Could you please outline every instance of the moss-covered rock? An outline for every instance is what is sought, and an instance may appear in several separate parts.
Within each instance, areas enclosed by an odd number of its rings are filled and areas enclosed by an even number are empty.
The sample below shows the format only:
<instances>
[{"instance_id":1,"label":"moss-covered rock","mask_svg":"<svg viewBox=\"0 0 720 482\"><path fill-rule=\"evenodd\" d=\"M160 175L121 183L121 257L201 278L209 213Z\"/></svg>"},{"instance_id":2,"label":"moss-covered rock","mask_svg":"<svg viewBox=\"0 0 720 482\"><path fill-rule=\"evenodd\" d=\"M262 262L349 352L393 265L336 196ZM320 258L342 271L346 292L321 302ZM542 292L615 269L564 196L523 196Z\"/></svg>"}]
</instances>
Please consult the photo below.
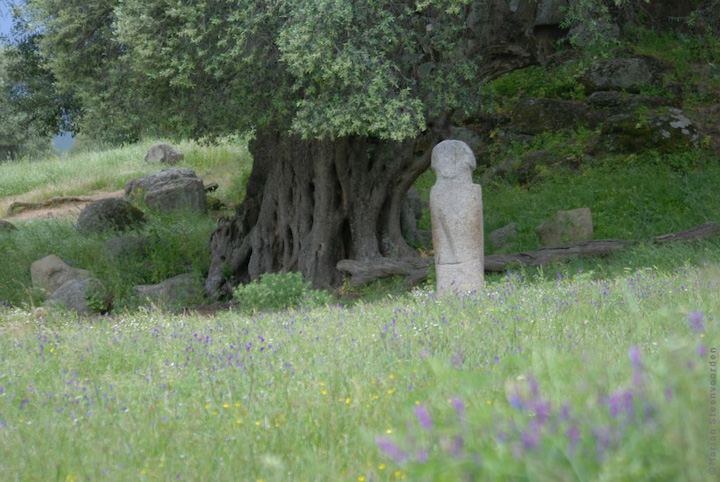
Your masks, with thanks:
<instances>
[{"instance_id":1,"label":"moss-covered rock","mask_svg":"<svg viewBox=\"0 0 720 482\"><path fill-rule=\"evenodd\" d=\"M90 203L80 214L78 218L77 225L78 231L87 232L100 232L108 230L112 230L121 231L135 226L143 222L145 218L143 212L123 199L117 198L109 198Z\"/></svg>"},{"instance_id":2,"label":"moss-covered rock","mask_svg":"<svg viewBox=\"0 0 720 482\"><path fill-rule=\"evenodd\" d=\"M691 120L678 109L671 108L664 112L658 112L642 114L621 114L608 118L601 128L601 132L590 145L588 150L591 154L606 153L640 153L650 149L665 153L677 152L694 148L699 145L700 135Z\"/></svg>"},{"instance_id":3,"label":"moss-covered rock","mask_svg":"<svg viewBox=\"0 0 720 482\"><path fill-rule=\"evenodd\" d=\"M596 124L596 118L590 111L585 103L577 101L571 101L540 98L538 99L528 99L519 103L514 110L510 120L513 130L526 134L537 134L548 130L575 129L584 126Z\"/></svg>"},{"instance_id":4,"label":"moss-covered rock","mask_svg":"<svg viewBox=\"0 0 720 482\"><path fill-rule=\"evenodd\" d=\"M631 92L639 92L644 86L662 86L664 74L669 70L668 66L661 61L651 56L633 56L633 57L610 59L597 61L590 66L581 81L588 92L615 90L623 90Z\"/></svg>"},{"instance_id":5,"label":"moss-covered rock","mask_svg":"<svg viewBox=\"0 0 720 482\"><path fill-rule=\"evenodd\" d=\"M18 230L17 229L17 227L13 224L9 222L4 220L0 220L0 233L6 233L14 231Z\"/></svg>"}]
</instances>

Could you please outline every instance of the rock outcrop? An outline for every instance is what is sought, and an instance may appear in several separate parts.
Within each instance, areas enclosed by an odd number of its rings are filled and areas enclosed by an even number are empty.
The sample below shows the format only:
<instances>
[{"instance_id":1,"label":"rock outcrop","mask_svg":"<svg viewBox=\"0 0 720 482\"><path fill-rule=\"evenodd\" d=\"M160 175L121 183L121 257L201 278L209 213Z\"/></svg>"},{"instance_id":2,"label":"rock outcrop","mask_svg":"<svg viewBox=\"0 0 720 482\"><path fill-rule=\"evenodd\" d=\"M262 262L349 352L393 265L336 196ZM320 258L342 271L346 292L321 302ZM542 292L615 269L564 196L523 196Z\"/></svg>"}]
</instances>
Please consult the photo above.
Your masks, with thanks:
<instances>
[{"instance_id":1,"label":"rock outcrop","mask_svg":"<svg viewBox=\"0 0 720 482\"><path fill-rule=\"evenodd\" d=\"M145 221L144 214L139 209L120 198L109 198L92 202L86 206L80 214L76 226L79 232L100 232L110 230L121 231L136 227Z\"/></svg>"},{"instance_id":2,"label":"rock outcrop","mask_svg":"<svg viewBox=\"0 0 720 482\"><path fill-rule=\"evenodd\" d=\"M546 221L536 227L536 232L543 247L554 247L570 243L574 243L591 240L593 236L593 228L592 215L589 208L585 207L568 211L557 211L552 219Z\"/></svg>"},{"instance_id":3,"label":"rock outcrop","mask_svg":"<svg viewBox=\"0 0 720 482\"><path fill-rule=\"evenodd\" d=\"M48 295L52 295L55 291L68 281L76 279L82 280L90 278L91 274L88 270L80 269L71 267L56 255L50 255L32 263L30 268L33 287L44 290Z\"/></svg>"},{"instance_id":4,"label":"rock outcrop","mask_svg":"<svg viewBox=\"0 0 720 482\"><path fill-rule=\"evenodd\" d=\"M159 163L173 165L178 163L184 160L184 155L178 149L171 145L166 143L156 143L151 146L144 159L146 162L153 163Z\"/></svg>"},{"instance_id":5,"label":"rock outcrop","mask_svg":"<svg viewBox=\"0 0 720 482\"><path fill-rule=\"evenodd\" d=\"M203 296L202 281L192 274L182 274L153 285L140 285L133 288L134 293L143 300L149 300L156 304L168 305L189 304L196 304L201 301Z\"/></svg>"},{"instance_id":6,"label":"rock outcrop","mask_svg":"<svg viewBox=\"0 0 720 482\"><path fill-rule=\"evenodd\" d=\"M170 168L145 177L130 180L126 185L124 194L127 201L140 201L146 204L149 208L159 211L189 210L199 212L206 212L206 195L203 183L193 170L188 168Z\"/></svg>"},{"instance_id":7,"label":"rock outcrop","mask_svg":"<svg viewBox=\"0 0 720 482\"><path fill-rule=\"evenodd\" d=\"M89 278L85 279L72 279L66 282L55 291L44 304L49 307L55 307L68 309L84 315L103 314L110 311L112 303L112 296L96 278Z\"/></svg>"}]
</instances>

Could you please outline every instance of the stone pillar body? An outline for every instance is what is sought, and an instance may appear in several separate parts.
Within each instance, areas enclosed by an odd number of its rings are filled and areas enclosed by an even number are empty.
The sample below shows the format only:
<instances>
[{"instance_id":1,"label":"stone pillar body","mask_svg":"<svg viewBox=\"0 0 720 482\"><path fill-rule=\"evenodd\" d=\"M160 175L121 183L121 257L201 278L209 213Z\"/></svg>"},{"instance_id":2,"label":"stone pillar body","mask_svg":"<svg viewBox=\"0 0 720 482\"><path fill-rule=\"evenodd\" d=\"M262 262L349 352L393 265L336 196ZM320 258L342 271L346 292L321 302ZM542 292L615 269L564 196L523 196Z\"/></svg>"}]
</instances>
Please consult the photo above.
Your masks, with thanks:
<instances>
[{"instance_id":1,"label":"stone pillar body","mask_svg":"<svg viewBox=\"0 0 720 482\"><path fill-rule=\"evenodd\" d=\"M477 166L473 152L463 141L447 140L440 143L433 149L431 167L436 174L437 180L430 193L430 202L433 242L434 246L438 296L449 294L458 294L482 290L484 282L484 256L482 186L472 183L471 172Z\"/></svg>"}]
</instances>

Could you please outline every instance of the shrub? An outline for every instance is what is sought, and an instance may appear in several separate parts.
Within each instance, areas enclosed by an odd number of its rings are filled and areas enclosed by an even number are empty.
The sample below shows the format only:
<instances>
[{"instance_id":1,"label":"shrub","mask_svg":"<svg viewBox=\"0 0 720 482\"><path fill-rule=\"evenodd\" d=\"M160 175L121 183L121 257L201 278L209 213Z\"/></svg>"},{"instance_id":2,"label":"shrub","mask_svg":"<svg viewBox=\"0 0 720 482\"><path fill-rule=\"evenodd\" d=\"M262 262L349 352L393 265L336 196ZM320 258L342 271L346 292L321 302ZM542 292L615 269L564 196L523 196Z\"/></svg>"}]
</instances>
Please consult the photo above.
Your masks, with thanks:
<instances>
[{"instance_id":1,"label":"shrub","mask_svg":"<svg viewBox=\"0 0 720 482\"><path fill-rule=\"evenodd\" d=\"M305 303L311 305L325 305L330 303L332 297L326 292L311 289L311 284L305 281L302 274L298 272L288 273L268 273L261 275L259 279L245 285L241 285L235 288L233 294L239 305L240 309L244 311L271 310L279 310L296 306Z\"/></svg>"}]
</instances>

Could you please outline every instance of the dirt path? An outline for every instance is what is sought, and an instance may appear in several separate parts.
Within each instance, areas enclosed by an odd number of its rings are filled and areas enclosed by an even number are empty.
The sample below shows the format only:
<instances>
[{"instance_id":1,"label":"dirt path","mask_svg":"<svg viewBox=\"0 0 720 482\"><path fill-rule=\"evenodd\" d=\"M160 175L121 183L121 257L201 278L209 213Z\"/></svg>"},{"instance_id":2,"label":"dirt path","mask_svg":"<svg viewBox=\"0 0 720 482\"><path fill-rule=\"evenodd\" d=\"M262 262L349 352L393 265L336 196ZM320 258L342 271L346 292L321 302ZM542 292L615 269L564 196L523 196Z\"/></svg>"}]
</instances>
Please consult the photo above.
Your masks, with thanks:
<instances>
[{"instance_id":1,"label":"dirt path","mask_svg":"<svg viewBox=\"0 0 720 482\"><path fill-rule=\"evenodd\" d=\"M83 201L78 200L62 202L55 205L32 208L26 208L12 215L3 214L2 219L9 221L38 219L43 218L68 218L72 219L76 218L83 209L91 202L103 199L115 197L123 197L124 191L122 190L111 192L97 191L91 195L83 196L76 196Z\"/></svg>"}]
</instances>

